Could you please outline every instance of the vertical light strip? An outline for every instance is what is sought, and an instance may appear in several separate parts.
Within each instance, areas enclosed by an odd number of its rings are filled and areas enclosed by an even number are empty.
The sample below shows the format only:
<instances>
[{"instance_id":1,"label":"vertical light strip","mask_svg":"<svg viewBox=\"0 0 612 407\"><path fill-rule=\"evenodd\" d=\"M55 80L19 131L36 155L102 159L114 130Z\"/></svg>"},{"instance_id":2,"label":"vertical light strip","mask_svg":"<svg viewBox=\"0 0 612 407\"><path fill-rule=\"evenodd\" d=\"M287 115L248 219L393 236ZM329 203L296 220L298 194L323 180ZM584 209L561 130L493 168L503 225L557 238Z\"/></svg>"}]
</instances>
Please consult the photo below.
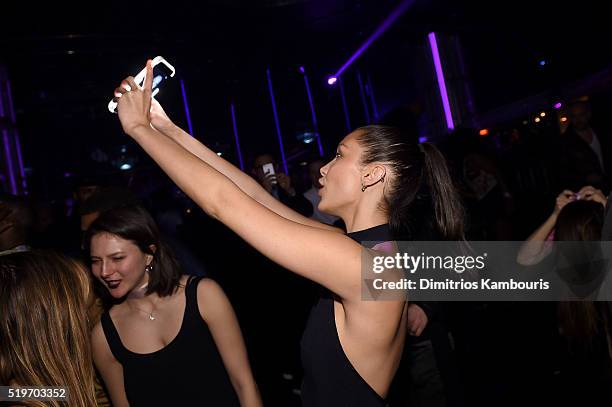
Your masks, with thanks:
<instances>
[{"instance_id":1,"label":"vertical light strip","mask_svg":"<svg viewBox=\"0 0 612 407\"><path fill-rule=\"evenodd\" d=\"M280 126L274 94L270 71L268 68L266 71L268 86L274 117L277 133L283 166L286 174L289 174L285 155L284 148Z\"/></svg>"},{"instance_id":2,"label":"vertical light strip","mask_svg":"<svg viewBox=\"0 0 612 407\"><path fill-rule=\"evenodd\" d=\"M12 96L10 81L7 78L7 91L9 106L9 110L12 121L15 126L14 135L14 141L17 154L17 158L21 177L22 190L25 195L29 194L28 193L27 188L27 182L25 174L25 170L23 162L20 139L18 133L16 126L16 119Z\"/></svg>"},{"instance_id":3,"label":"vertical light strip","mask_svg":"<svg viewBox=\"0 0 612 407\"><path fill-rule=\"evenodd\" d=\"M372 123L371 122L369 110L366 97L363 83L360 71L358 69L357 72L357 77L359 86L360 94L360 95L364 109L365 118L368 125Z\"/></svg>"},{"instance_id":4,"label":"vertical light strip","mask_svg":"<svg viewBox=\"0 0 612 407\"><path fill-rule=\"evenodd\" d=\"M454 125L450 103L448 96L442 65L439 53L437 41L435 33L431 31L428 35L429 42L432 54L438 84L442 101L443 108L448 130L454 130Z\"/></svg>"},{"instance_id":5,"label":"vertical light strip","mask_svg":"<svg viewBox=\"0 0 612 407\"><path fill-rule=\"evenodd\" d=\"M371 82L371 78L369 74L367 74L367 86L366 90L367 90L370 97L370 99L374 116L374 121L378 123L379 117L379 115L375 98L373 87Z\"/></svg>"},{"instance_id":6,"label":"vertical light strip","mask_svg":"<svg viewBox=\"0 0 612 407\"><path fill-rule=\"evenodd\" d=\"M6 157L6 164L8 171L9 179L11 188L11 192L15 195L17 194L17 190L15 177L13 169L13 162L11 154L8 134L8 130L2 130L2 135L5 155ZM5 117L5 112L3 100L3 93L0 87L0 117Z\"/></svg>"},{"instance_id":7,"label":"vertical light strip","mask_svg":"<svg viewBox=\"0 0 612 407\"><path fill-rule=\"evenodd\" d=\"M180 82L182 94L187 121L189 132L191 136L195 136L194 135L190 114L190 112L187 99L186 94L184 83L184 82L181 78Z\"/></svg>"},{"instance_id":8,"label":"vertical light strip","mask_svg":"<svg viewBox=\"0 0 612 407\"><path fill-rule=\"evenodd\" d=\"M244 164L240 145L237 127L237 124L235 112L235 107L233 101L230 105L231 115L233 127L234 136L237 150L238 157L241 170L244 171Z\"/></svg>"},{"instance_id":9,"label":"vertical light strip","mask_svg":"<svg viewBox=\"0 0 612 407\"><path fill-rule=\"evenodd\" d=\"M17 188L14 171L13 170L13 165L14 165L12 160L10 148L10 144L7 130L2 130L3 138L3 142L6 156L7 160L7 165L12 194L17 195Z\"/></svg>"},{"instance_id":10,"label":"vertical light strip","mask_svg":"<svg viewBox=\"0 0 612 407\"><path fill-rule=\"evenodd\" d=\"M317 139L318 147L320 156L323 157L324 154L317 121L314 105L307 75L304 71L303 73L304 81L309 102L311 113L312 121L314 129Z\"/></svg>"},{"instance_id":11,"label":"vertical light strip","mask_svg":"<svg viewBox=\"0 0 612 407\"><path fill-rule=\"evenodd\" d=\"M340 91L343 108L345 118L346 130L348 134L351 130L352 130L350 120L348 109L347 105L344 91L343 80L339 77L338 80Z\"/></svg>"}]
</instances>

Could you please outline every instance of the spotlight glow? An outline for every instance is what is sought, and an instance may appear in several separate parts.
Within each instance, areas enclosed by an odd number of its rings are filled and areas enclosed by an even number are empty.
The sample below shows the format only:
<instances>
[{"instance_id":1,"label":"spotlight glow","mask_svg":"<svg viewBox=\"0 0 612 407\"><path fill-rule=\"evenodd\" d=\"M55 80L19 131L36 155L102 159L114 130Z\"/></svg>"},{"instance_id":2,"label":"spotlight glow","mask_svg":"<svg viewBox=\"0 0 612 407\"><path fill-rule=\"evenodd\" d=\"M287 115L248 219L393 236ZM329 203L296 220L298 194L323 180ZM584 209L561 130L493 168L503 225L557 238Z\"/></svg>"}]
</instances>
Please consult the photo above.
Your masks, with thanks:
<instances>
[{"instance_id":1,"label":"spotlight glow","mask_svg":"<svg viewBox=\"0 0 612 407\"><path fill-rule=\"evenodd\" d=\"M563 123L567 122L568 121L567 117L561 117L560 121Z\"/></svg>"},{"instance_id":2,"label":"spotlight glow","mask_svg":"<svg viewBox=\"0 0 612 407\"><path fill-rule=\"evenodd\" d=\"M370 47L372 43L378 39L388 28L394 24L397 19L415 3L415 0L402 0L397 6L385 19L367 39L351 56L333 76L337 78L340 77L343 72L359 57Z\"/></svg>"},{"instance_id":3,"label":"spotlight glow","mask_svg":"<svg viewBox=\"0 0 612 407\"><path fill-rule=\"evenodd\" d=\"M487 136L489 134L489 130L487 129L482 129L479 131L479 135L482 136Z\"/></svg>"},{"instance_id":4,"label":"spotlight glow","mask_svg":"<svg viewBox=\"0 0 612 407\"><path fill-rule=\"evenodd\" d=\"M535 120L536 123L538 123L542 120L538 117L536 117Z\"/></svg>"},{"instance_id":5,"label":"spotlight glow","mask_svg":"<svg viewBox=\"0 0 612 407\"><path fill-rule=\"evenodd\" d=\"M540 115L541 117L545 117L546 115L546 113L545 112L541 112Z\"/></svg>"},{"instance_id":6,"label":"spotlight glow","mask_svg":"<svg viewBox=\"0 0 612 407\"><path fill-rule=\"evenodd\" d=\"M558 102L554 104L554 108L556 109L560 109L562 107L562 103L560 102Z\"/></svg>"},{"instance_id":7,"label":"spotlight glow","mask_svg":"<svg viewBox=\"0 0 612 407\"><path fill-rule=\"evenodd\" d=\"M121 170L129 170L133 167L130 164L126 163L124 165L123 163L120 167Z\"/></svg>"},{"instance_id":8,"label":"spotlight glow","mask_svg":"<svg viewBox=\"0 0 612 407\"><path fill-rule=\"evenodd\" d=\"M327 81L328 85L333 86L337 81L337 77L333 76L329 77Z\"/></svg>"}]
</instances>

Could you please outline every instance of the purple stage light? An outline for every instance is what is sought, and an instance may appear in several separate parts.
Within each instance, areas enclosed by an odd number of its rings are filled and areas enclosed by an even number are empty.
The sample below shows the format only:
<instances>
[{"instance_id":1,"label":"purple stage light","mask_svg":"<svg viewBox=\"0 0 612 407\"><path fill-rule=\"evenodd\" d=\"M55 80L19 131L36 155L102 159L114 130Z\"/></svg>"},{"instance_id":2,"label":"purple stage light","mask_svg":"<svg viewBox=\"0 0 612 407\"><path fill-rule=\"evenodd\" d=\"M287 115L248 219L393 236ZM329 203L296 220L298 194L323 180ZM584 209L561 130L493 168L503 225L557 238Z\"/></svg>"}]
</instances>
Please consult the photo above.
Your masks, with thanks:
<instances>
[{"instance_id":1,"label":"purple stage light","mask_svg":"<svg viewBox=\"0 0 612 407\"><path fill-rule=\"evenodd\" d=\"M4 148L4 152L6 157L9 181L10 181L11 189L12 194L17 195L17 186L14 171L10 145L9 134L9 130L2 130L2 135ZM2 93L0 90L0 118L5 117L5 108L2 99Z\"/></svg>"},{"instance_id":2,"label":"purple stage light","mask_svg":"<svg viewBox=\"0 0 612 407\"><path fill-rule=\"evenodd\" d=\"M348 134L351 130L351 126L348 108L344 91L343 82L341 78L339 81L340 92L343 108L345 118L346 130Z\"/></svg>"},{"instance_id":3,"label":"purple stage light","mask_svg":"<svg viewBox=\"0 0 612 407\"><path fill-rule=\"evenodd\" d=\"M337 78L336 76L333 76L329 77L327 81L328 85L332 86L337 82Z\"/></svg>"},{"instance_id":4,"label":"purple stage light","mask_svg":"<svg viewBox=\"0 0 612 407\"><path fill-rule=\"evenodd\" d=\"M187 100L185 88L183 80L181 78L180 82L185 111L189 130L190 136L194 136L192 124L190 114L189 108Z\"/></svg>"},{"instance_id":5,"label":"purple stage light","mask_svg":"<svg viewBox=\"0 0 612 407\"><path fill-rule=\"evenodd\" d=\"M18 191L14 173L13 170L13 162L10 149L10 143L7 129L2 131L3 137L3 141L8 170L11 189L12 194L17 195Z\"/></svg>"},{"instance_id":6,"label":"purple stage light","mask_svg":"<svg viewBox=\"0 0 612 407\"><path fill-rule=\"evenodd\" d=\"M304 74L305 72L305 68L302 66L301 65L298 69L300 73Z\"/></svg>"},{"instance_id":7,"label":"purple stage light","mask_svg":"<svg viewBox=\"0 0 612 407\"><path fill-rule=\"evenodd\" d=\"M379 115L376 103L374 92L374 90L371 81L369 73L367 76L367 81L366 90L367 90L370 97L371 104L374 116L374 120L377 122L379 119Z\"/></svg>"},{"instance_id":8,"label":"purple stage light","mask_svg":"<svg viewBox=\"0 0 612 407\"><path fill-rule=\"evenodd\" d=\"M304 78L305 86L310 107L312 120L313 124L313 128L315 132L318 144L319 153L322 158L324 154L318 127L318 123L315 111L311 92L307 76L304 70ZM305 68L301 67L303 71L303 69Z\"/></svg>"},{"instance_id":9,"label":"purple stage light","mask_svg":"<svg viewBox=\"0 0 612 407\"><path fill-rule=\"evenodd\" d=\"M333 77L338 78L358 57L362 55L369 46L377 39L415 2L415 0L403 0L378 27L370 37L359 47L336 73ZM332 85L329 81L328 79L328 84Z\"/></svg>"},{"instance_id":10,"label":"purple stage light","mask_svg":"<svg viewBox=\"0 0 612 407\"><path fill-rule=\"evenodd\" d=\"M423 143L428 141L428 137L424 136L420 136L422 137L419 137L419 143Z\"/></svg>"},{"instance_id":11,"label":"purple stage light","mask_svg":"<svg viewBox=\"0 0 612 407\"><path fill-rule=\"evenodd\" d=\"M558 102L554 104L554 108L556 109L560 109L562 107L562 103L560 102Z\"/></svg>"},{"instance_id":12,"label":"purple stage light","mask_svg":"<svg viewBox=\"0 0 612 407\"><path fill-rule=\"evenodd\" d=\"M454 125L451 108L444 77L443 69L439 53L436 36L434 32L430 32L428 36L434 64L441 97L448 130L454 130Z\"/></svg>"},{"instance_id":13,"label":"purple stage light","mask_svg":"<svg viewBox=\"0 0 612 407\"><path fill-rule=\"evenodd\" d=\"M231 103L230 106L232 120L233 128L233 129L239 161L240 167L244 172L244 166L238 134L237 127L236 117L235 112L235 108L233 103Z\"/></svg>"},{"instance_id":14,"label":"purple stage light","mask_svg":"<svg viewBox=\"0 0 612 407\"><path fill-rule=\"evenodd\" d=\"M371 122L369 110L367 102L363 83L360 71L358 69L357 71L357 77L359 86L360 94L360 95L364 109L364 113L366 121L367 124L371 124Z\"/></svg>"},{"instance_id":15,"label":"purple stage light","mask_svg":"<svg viewBox=\"0 0 612 407\"><path fill-rule=\"evenodd\" d=\"M277 110L273 89L270 71L268 68L266 72L269 90L274 117L277 132L277 136L279 143L283 165L285 172L285 174L289 174L288 170L287 161L285 155L284 148L280 126Z\"/></svg>"},{"instance_id":16,"label":"purple stage light","mask_svg":"<svg viewBox=\"0 0 612 407\"><path fill-rule=\"evenodd\" d=\"M22 184L22 189L25 195L28 195L27 184L23 160L22 156L20 138L16 129L14 134L15 138L15 143L19 168ZM13 101L12 97L12 93L10 81L7 78L7 85L6 83L10 115L13 123L16 123L16 119Z\"/></svg>"}]
</instances>

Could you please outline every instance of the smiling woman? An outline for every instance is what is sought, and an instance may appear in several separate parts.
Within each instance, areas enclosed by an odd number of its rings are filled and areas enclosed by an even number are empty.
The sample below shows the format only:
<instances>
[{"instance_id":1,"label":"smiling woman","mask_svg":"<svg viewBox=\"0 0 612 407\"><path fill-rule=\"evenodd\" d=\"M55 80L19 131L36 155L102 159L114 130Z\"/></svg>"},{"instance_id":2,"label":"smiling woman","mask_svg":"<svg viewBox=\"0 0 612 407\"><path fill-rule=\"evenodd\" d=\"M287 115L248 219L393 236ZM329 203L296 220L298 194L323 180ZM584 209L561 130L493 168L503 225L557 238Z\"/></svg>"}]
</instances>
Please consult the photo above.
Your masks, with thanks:
<instances>
[{"instance_id":1,"label":"smiling woman","mask_svg":"<svg viewBox=\"0 0 612 407\"><path fill-rule=\"evenodd\" d=\"M261 406L260 397L250 369L246 350L235 314L223 291L214 281L182 275L179 265L170 251L160 242L158 229L150 215L140 207L130 206L106 211L88 229L86 240L90 255L92 273L108 290L117 303L104 315L92 334L94 360L105 382L115 406L188 405Z\"/></svg>"}]
</instances>

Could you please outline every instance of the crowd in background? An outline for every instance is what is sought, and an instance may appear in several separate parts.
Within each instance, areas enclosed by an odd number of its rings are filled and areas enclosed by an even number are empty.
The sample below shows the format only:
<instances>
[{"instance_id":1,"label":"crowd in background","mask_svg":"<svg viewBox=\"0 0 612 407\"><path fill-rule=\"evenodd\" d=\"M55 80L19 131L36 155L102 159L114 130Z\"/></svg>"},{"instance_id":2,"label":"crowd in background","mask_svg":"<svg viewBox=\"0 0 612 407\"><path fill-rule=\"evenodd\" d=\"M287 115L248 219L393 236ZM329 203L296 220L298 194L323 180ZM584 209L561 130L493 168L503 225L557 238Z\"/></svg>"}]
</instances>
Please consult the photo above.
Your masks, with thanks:
<instances>
[{"instance_id":1,"label":"crowd in background","mask_svg":"<svg viewBox=\"0 0 612 407\"><path fill-rule=\"evenodd\" d=\"M8 313L19 313L1 302L10 297L32 316L37 307L34 292L19 294L12 272L56 274L64 286L49 288L49 281L35 284L41 296L55 289L66 301L85 306L90 294L65 292L80 290L82 275L91 264L86 231L102 214L128 206L145 207L155 220L163 242L172 250L185 274L210 277L220 284L234 307L250 357L253 372L265 405L298 406L301 375L299 352L300 336L318 288L314 283L283 270L251 248L229 230L205 214L164 177L159 174L154 191L124 180L90 172L72 176L72 196L52 202L31 198L0 194L0 256L22 256L12 265L0 269L0 331L27 322L9 320ZM391 405L431 406L456 405L507 405L523 402L593 403L603 397L612 377L612 350L607 303L589 303L581 308L571 303L480 303L419 304L427 318L421 335L409 338L404 357L409 368L399 371L393 388L410 388L409 394L390 398ZM612 170L612 128L596 127L588 101L567 101L567 127L531 136L514 127L485 138L473 129L458 129L439 144L449 163L467 213L466 232L467 240L598 240L602 237ZM342 221L317 209L320 170L327 160L319 156L292 165L286 175L271 151L252 156L249 172L270 194L297 212L327 224L343 227ZM93 278L96 303L86 306L106 310L115 302ZM95 377L92 366L78 366L78 376L63 378L64 382L75 387ZM53 358L40 351L0 347L0 358L12 359L11 353L29 354L34 365L36 358ZM79 344L102 312L91 312L90 327L79 326L70 330ZM397 124L390 115L386 124L406 127L405 131L417 137L409 121ZM8 379L0 363L0 383ZM0 333L0 344L9 343L9 338ZM62 253L64 258L39 249ZM32 318L29 324L44 323ZM41 377L40 384L52 379ZM278 302L288 305L279 310Z\"/></svg>"}]
</instances>

